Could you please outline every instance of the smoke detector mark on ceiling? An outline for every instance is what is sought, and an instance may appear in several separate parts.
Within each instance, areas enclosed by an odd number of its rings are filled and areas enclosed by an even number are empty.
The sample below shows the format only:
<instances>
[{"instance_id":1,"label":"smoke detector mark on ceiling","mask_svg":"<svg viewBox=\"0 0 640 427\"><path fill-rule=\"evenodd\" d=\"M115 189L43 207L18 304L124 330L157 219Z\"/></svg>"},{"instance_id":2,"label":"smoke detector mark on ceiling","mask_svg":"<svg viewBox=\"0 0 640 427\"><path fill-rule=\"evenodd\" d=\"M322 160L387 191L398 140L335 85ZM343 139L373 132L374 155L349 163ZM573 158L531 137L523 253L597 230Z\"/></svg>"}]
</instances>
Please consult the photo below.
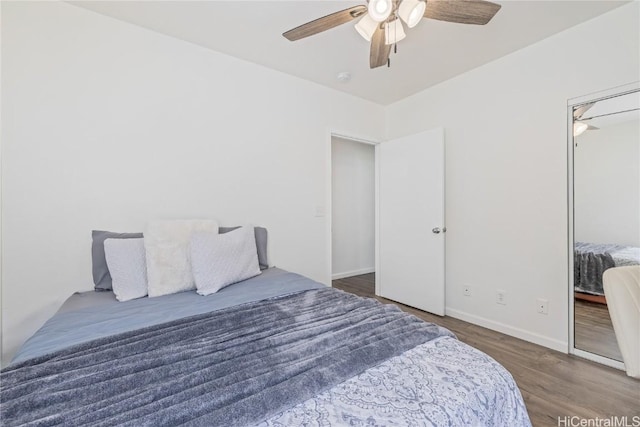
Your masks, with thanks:
<instances>
[{"instance_id":1,"label":"smoke detector mark on ceiling","mask_svg":"<svg viewBox=\"0 0 640 427\"><path fill-rule=\"evenodd\" d=\"M352 77L350 72L341 72L337 74L337 80L342 83L347 83L351 80L351 76Z\"/></svg>"}]
</instances>

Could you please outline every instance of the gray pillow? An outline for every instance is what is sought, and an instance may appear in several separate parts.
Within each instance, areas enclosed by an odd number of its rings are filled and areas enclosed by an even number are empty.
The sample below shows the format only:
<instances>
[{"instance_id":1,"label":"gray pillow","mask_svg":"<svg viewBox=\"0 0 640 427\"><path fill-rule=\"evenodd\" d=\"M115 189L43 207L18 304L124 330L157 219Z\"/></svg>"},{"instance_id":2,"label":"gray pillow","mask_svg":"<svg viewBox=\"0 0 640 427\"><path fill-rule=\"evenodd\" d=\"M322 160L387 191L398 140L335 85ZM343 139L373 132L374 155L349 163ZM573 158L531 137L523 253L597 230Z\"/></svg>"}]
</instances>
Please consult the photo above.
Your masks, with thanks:
<instances>
[{"instance_id":1,"label":"gray pillow","mask_svg":"<svg viewBox=\"0 0 640 427\"><path fill-rule=\"evenodd\" d=\"M262 227L254 227L254 232L256 243L257 249L258 259L260 270L264 270L269 268L267 253L267 229ZM219 227L219 234L223 234L234 230L240 228L240 225L235 227Z\"/></svg>"},{"instance_id":2,"label":"gray pillow","mask_svg":"<svg viewBox=\"0 0 640 427\"><path fill-rule=\"evenodd\" d=\"M108 269L106 259L104 247L104 241L109 238L114 239L141 238L143 237L143 233L117 233L108 231L94 230L92 232L92 267L93 279L96 291L108 291L112 290L112 279Z\"/></svg>"}]
</instances>

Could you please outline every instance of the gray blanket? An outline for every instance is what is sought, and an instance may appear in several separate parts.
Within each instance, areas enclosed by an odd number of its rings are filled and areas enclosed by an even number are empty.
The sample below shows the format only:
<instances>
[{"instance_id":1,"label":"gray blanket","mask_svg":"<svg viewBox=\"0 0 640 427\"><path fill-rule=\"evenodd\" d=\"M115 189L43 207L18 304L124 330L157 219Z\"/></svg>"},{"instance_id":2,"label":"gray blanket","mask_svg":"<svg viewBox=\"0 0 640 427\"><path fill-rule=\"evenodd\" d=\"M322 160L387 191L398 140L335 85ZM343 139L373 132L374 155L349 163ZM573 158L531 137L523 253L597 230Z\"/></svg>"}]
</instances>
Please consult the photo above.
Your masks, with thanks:
<instances>
[{"instance_id":1,"label":"gray blanket","mask_svg":"<svg viewBox=\"0 0 640 427\"><path fill-rule=\"evenodd\" d=\"M575 246L574 261L574 283L576 291L597 295L604 295L602 278L604 271L615 266L615 262L609 252L623 248L623 246L607 244L596 244L576 242Z\"/></svg>"},{"instance_id":2,"label":"gray blanket","mask_svg":"<svg viewBox=\"0 0 640 427\"><path fill-rule=\"evenodd\" d=\"M328 288L303 292L199 315L95 340L11 365L0 375L0 419L3 425L18 425L32 422L37 425L174 425L181 424L215 426L247 425L259 422L317 394L417 345L451 332L402 312L396 307Z\"/></svg>"}]
</instances>

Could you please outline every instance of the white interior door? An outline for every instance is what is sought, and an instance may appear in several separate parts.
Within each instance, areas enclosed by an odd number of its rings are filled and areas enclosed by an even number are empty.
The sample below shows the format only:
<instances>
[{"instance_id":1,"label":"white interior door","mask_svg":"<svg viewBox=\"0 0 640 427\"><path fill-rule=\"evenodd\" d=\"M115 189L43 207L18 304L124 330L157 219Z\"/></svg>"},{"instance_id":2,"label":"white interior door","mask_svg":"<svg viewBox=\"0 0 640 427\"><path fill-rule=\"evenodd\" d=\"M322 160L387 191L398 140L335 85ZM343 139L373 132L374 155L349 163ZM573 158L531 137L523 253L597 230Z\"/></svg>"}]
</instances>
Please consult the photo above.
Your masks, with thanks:
<instances>
[{"instance_id":1,"label":"white interior door","mask_svg":"<svg viewBox=\"0 0 640 427\"><path fill-rule=\"evenodd\" d=\"M383 143L378 145L379 189L379 267L377 273L379 295L383 297L439 315L445 315L445 244L444 203L444 130L439 128Z\"/></svg>"}]
</instances>

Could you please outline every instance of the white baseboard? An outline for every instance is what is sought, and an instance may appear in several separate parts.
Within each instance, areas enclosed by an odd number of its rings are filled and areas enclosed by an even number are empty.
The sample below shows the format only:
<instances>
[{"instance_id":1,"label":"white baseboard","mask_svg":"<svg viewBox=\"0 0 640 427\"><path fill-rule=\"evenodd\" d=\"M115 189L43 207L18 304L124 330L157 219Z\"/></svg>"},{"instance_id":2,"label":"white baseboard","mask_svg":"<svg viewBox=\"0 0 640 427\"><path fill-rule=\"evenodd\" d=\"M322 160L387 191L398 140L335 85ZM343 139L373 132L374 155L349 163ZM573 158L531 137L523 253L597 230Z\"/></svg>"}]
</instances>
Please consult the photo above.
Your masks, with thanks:
<instances>
[{"instance_id":1,"label":"white baseboard","mask_svg":"<svg viewBox=\"0 0 640 427\"><path fill-rule=\"evenodd\" d=\"M371 273L375 272L375 268L373 267L369 267L371 268L366 268L362 269L339 273L332 274L332 280L335 280L344 278L354 276Z\"/></svg>"},{"instance_id":2,"label":"white baseboard","mask_svg":"<svg viewBox=\"0 0 640 427\"><path fill-rule=\"evenodd\" d=\"M564 353L568 353L568 342L565 342L553 339L528 331L505 324L461 311L446 307L446 315L458 319L499 332L530 342L558 351Z\"/></svg>"}]
</instances>

